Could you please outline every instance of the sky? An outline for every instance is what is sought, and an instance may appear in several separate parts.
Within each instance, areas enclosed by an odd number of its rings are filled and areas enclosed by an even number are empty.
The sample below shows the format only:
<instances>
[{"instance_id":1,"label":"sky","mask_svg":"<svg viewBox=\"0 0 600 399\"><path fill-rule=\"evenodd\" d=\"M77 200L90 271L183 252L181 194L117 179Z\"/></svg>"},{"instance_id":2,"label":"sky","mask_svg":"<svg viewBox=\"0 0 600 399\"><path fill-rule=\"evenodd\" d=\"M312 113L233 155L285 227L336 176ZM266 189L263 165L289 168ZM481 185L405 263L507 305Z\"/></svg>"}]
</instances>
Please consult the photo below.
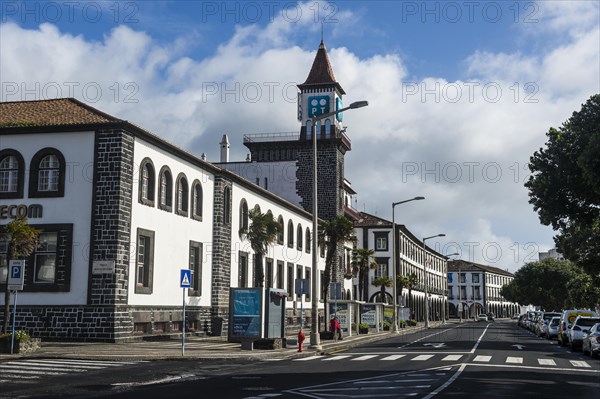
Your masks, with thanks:
<instances>
[{"instance_id":1,"label":"sky","mask_svg":"<svg viewBox=\"0 0 600 399\"><path fill-rule=\"evenodd\" d=\"M209 161L219 161L219 143L223 134L229 134L232 160L244 160L249 150L242 145L243 134L299 131L296 109L296 85L305 81L323 35L335 76L347 94L343 102L369 100L369 107L345 112L344 121L353 149L346 154L345 175L357 193L353 207L391 221L392 203L422 195L426 199L396 206L396 222L406 225L418 238L444 233L445 237L426 242L442 254L460 252L458 258L514 271L554 246L552 228L540 224L523 185L529 176L528 157L545 145L548 128L561 126L592 95L600 92L600 2L596 0L572 1L246 1L1 1L0 6L0 101L13 101L73 97L114 116L128 120L197 155L206 154Z\"/></svg>"}]
</instances>

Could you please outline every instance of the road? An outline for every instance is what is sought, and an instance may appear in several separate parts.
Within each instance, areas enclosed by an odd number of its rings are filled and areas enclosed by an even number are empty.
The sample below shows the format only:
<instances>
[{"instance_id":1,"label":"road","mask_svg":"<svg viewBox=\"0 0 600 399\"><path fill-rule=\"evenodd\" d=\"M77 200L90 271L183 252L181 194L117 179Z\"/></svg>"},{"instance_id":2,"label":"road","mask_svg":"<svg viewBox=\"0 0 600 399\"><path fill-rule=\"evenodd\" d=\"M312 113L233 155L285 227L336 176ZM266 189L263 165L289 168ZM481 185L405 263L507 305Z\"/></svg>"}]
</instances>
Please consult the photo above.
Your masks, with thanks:
<instances>
[{"instance_id":1,"label":"road","mask_svg":"<svg viewBox=\"0 0 600 399\"><path fill-rule=\"evenodd\" d=\"M341 352L293 359L278 359L250 362L234 362L218 359L210 362L164 361L120 365L114 368L94 371L86 374L86 381L68 384L64 378L60 387L49 383L39 397L63 397L158 398L184 395L224 398L390 398L416 397L427 398L484 397L488 398L525 397L596 397L600 391L600 361L575 353L517 327L515 321L504 320L491 323L453 323L437 328L391 338ZM17 394L20 390L16 389L9 394ZM25 393L32 395L35 389Z\"/></svg>"}]
</instances>

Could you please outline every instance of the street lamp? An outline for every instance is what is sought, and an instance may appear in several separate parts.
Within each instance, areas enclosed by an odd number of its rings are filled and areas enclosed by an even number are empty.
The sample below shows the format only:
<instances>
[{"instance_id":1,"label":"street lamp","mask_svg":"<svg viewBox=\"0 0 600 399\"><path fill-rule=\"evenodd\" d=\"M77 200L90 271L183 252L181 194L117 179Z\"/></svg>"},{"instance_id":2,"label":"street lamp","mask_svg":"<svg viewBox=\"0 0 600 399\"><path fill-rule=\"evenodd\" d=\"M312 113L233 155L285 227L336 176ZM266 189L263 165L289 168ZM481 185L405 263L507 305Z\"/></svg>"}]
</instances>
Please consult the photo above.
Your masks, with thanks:
<instances>
[{"instance_id":1,"label":"street lamp","mask_svg":"<svg viewBox=\"0 0 600 399\"><path fill-rule=\"evenodd\" d=\"M402 201L392 203L392 242L392 257L393 259L392 264L393 270L392 277L393 285L392 283L393 291L393 331L398 333L399 329L398 327L397 306L397 288L396 284L397 274L396 246L396 236L395 213L395 206L405 203L417 200L422 200L426 198L420 196L414 198Z\"/></svg>"},{"instance_id":2,"label":"street lamp","mask_svg":"<svg viewBox=\"0 0 600 399\"><path fill-rule=\"evenodd\" d=\"M437 235L426 237L422 239L423 245L424 254L423 258L424 282L425 304L425 324L426 328L430 328L429 321L429 303L428 298L427 275L427 260L426 262L427 253L425 245L425 241L432 238L440 237L444 237L446 234L437 234Z\"/></svg>"},{"instance_id":3,"label":"street lamp","mask_svg":"<svg viewBox=\"0 0 600 399\"><path fill-rule=\"evenodd\" d=\"M446 313L447 319L448 321L449 319L449 302L447 299ZM446 255L445 254L446 258L448 258L452 256L457 256L461 254L457 253L458 252ZM448 271L446 266L446 272ZM459 293L459 299L460 297L460 292ZM460 291L460 287L459 286L459 291ZM444 319L445 321L446 319L446 318ZM446 263L447 265L447 260ZM459 301L460 303L460 300Z\"/></svg>"},{"instance_id":4,"label":"street lamp","mask_svg":"<svg viewBox=\"0 0 600 399\"><path fill-rule=\"evenodd\" d=\"M350 109L354 109L368 106L368 101L357 101L344 108L334 111L319 115L312 116L311 121L311 130L313 145L313 194L312 198L313 204L312 214L313 218L312 222L313 228L312 253L312 288L311 307L312 319L310 337L310 345L319 351L321 349L320 340L318 329L319 324L318 309L318 291L317 286L318 256L317 252L318 224L317 185L317 153L316 122Z\"/></svg>"}]
</instances>

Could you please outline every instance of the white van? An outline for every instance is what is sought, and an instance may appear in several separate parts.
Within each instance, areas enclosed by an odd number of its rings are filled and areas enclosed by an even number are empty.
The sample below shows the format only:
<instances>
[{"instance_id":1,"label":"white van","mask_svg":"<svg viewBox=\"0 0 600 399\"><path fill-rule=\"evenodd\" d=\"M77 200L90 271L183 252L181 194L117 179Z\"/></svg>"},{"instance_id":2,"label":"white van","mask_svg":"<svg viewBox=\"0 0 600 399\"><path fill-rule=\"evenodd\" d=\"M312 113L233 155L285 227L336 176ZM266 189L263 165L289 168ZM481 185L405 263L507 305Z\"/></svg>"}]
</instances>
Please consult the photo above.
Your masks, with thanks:
<instances>
[{"instance_id":1,"label":"white van","mask_svg":"<svg viewBox=\"0 0 600 399\"><path fill-rule=\"evenodd\" d=\"M598 315L595 311L589 310L572 310L564 310L561 317L557 339L561 346L567 346L569 341L569 331L568 331L575 320L578 316L591 317L598 317Z\"/></svg>"}]
</instances>

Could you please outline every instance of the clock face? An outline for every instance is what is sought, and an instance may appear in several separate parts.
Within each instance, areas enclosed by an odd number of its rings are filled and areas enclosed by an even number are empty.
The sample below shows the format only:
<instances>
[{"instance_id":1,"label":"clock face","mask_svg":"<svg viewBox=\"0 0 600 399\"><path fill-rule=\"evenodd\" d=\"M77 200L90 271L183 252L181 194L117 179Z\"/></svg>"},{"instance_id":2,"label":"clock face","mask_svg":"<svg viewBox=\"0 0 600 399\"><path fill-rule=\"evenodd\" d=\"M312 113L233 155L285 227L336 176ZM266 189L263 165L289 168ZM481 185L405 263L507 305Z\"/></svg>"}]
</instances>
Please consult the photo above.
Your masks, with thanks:
<instances>
[{"instance_id":1,"label":"clock face","mask_svg":"<svg viewBox=\"0 0 600 399\"><path fill-rule=\"evenodd\" d=\"M330 112L330 108L329 101L330 100L329 96L309 96L308 99L308 117L318 116Z\"/></svg>"},{"instance_id":2,"label":"clock face","mask_svg":"<svg viewBox=\"0 0 600 399\"><path fill-rule=\"evenodd\" d=\"M336 98L336 111L342 109L343 107L343 103L341 98L337 97ZM342 113L338 113L336 114L336 118L338 122L342 122L343 120L343 111Z\"/></svg>"}]
</instances>

